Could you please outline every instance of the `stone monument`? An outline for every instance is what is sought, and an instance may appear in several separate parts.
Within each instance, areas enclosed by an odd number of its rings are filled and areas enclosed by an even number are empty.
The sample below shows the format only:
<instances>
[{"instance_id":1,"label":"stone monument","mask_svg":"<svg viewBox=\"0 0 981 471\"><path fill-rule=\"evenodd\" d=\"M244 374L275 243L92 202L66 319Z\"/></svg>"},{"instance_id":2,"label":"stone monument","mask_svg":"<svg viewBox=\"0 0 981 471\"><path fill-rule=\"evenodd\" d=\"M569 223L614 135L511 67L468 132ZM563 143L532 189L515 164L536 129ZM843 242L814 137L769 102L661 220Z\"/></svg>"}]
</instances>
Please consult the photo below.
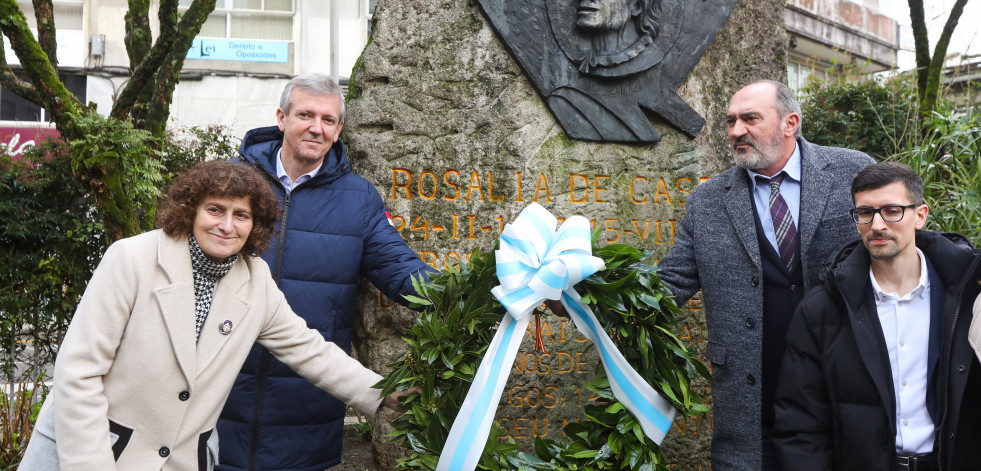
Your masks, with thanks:
<instances>
[{"instance_id":1,"label":"stone monument","mask_svg":"<svg viewBox=\"0 0 981 471\"><path fill-rule=\"evenodd\" d=\"M728 150L725 116L729 97L743 84L760 78L786 80L783 1L741 2L734 6L717 35L703 46L704 55L683 73L667 71L672 58L649 49L617 64L608 57L623 51L586 55L596 33L589 21L544 17L512 5L549 12L569 7L571 0L508 2L501 0L381 0L376 8L371 40L354 70L347 101L348 114L343 136L354 171L375 184L391 212L396 227L425 262L439 269L460 262L475 246L487 250L506 224L531 202L538 202L560 218L580 214L603 230L601 242L630 244L653 250L656 258L668 253L689 192L698 184L732 165ZM591 399L587 390L577 387L593 376L597 363L590 348L567 319L543 317L547 354L533 351L529 335L518 355L496 420L518 443L528 443L537 435L560 438L563 423L580 418L582 404ZM606 106L613 117L631 114L635 129L650 128L641 138L622 139L578 134L550 92L513 51L499 25L493 23L495 5L510 17L540 18L538 22L504 25L524 29L523 35L561 44L559 62L576 65L573 85L596 95L601 91L581 84L625 77L621 96L633 97L634 103ZM360 304L363 315L356 344L358 356L369 367L381 371L405 349L400 335L413 323L414 313L391 302L365 282ZM712 424L710 416L677 422L662 446L674 469L708 469L708 450ZM707 337L700 302L692 300L678 336L702 353ZM401 451L384 437L390 412L376 420L374 437L377 469L392 469ZM652 84L632 77L658 71L660 96L677 105L666 108L638 99L634 89ZM683 8L718 8L720 1L694 0ZM681 8L681 3L663 0L662 19ZM686 36L663 25L659 35ZM547 36L564 25L567 38ZM699 384L710 405L711 387ZM677 86L665 85L671 75L676 74Z\"/></svg>"}]
</instances>

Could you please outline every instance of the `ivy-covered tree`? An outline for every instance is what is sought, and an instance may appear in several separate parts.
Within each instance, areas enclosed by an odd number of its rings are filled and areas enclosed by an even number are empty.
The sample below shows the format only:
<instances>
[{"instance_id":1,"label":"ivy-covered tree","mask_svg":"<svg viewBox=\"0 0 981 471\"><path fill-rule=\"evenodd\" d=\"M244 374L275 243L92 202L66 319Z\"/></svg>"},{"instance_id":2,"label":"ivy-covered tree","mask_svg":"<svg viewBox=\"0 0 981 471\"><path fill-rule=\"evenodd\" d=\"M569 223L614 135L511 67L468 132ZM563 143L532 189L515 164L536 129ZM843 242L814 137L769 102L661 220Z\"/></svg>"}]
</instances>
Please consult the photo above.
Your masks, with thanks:
<instances>
[{"instance_id":1,"label":"ivy-covered tree","mask_svg":"<svg viewBox=\"0 0 981 471\"><path fill-rule=\"evenodd\" d=\"M929 113L936 108L938 101L942 75L950 40L968 0L956 0L948 16L943 29L931 55L923 0L908 0L914 41L917 70L917 88L920 112Z\"/></svg>"},{"instance_id":2,"label":"ivy-covered tree","mask_svg":"<svg viewBox=\"0 0 981 471\"><path fill-rule=\"evenodd\" d=\"M159 141L164 135L174 90L187 52L209 14L215 9L216 0L194 0L182 15L178 8L179 0L158 0L157 14L160 32L154 41L150 26L151 0L129 0L125 18L126 46L131 76L115 102L107 118L99 115L92 106L80 102L59 79L52 0L33 0L38 36L33 35L26 17L15 0L0 0L0 31L7 38L23 69L25 78L18 77L10 67L4 52L0 48L0 85L48 111L62 137L69 146L74 176L92 195L102 215L110 241L137 234L152 227L156 186L160 182Z\"/></svg>"}]
</instances>

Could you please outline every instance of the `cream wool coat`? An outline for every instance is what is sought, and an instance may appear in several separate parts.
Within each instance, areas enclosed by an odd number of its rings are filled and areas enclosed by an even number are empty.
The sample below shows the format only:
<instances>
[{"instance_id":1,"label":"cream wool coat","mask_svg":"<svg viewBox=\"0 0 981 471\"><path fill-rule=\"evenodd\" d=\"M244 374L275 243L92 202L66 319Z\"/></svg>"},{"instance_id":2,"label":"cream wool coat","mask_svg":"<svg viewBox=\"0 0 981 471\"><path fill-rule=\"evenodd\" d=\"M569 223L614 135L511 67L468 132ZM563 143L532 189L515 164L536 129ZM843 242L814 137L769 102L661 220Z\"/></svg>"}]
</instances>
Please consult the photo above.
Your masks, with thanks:
<instances>
[{"instance_id":1,"label":"cream wool coat","mask_svg":"<svg viewBox=\"0 0 981 471\"><path fill-rule=\"evenodd\" d=\"M969 329L969 342L975 352L977 357L981 360L981 296L980 294L973 305L972 320Z\"/></svg>"},{"instance_id":2,"label":"cream wool coat","mask_svg":"<svg viewBox=\"0 0 981 471\"><path fill-rule=\"evenodd\" d=\"M371 417L382 402L378 390L369 388L381 379L310 328L293 313L271 277L267 264L259 258L241 257L218 283L211 310L196 344L193 276L187 238L174 239L157 230L116 242L107 251L83 296L56 359L53 389L43 407L21 471L40 470L51 471L59 456L61 471L160 470L188 470L210 469L206 445L233 383L254 342L258 342L312 383ZM218 325L231 323L231 331L223 335ZM55 440L58 457L52 456Z\"/></svg>"}]
</instances>

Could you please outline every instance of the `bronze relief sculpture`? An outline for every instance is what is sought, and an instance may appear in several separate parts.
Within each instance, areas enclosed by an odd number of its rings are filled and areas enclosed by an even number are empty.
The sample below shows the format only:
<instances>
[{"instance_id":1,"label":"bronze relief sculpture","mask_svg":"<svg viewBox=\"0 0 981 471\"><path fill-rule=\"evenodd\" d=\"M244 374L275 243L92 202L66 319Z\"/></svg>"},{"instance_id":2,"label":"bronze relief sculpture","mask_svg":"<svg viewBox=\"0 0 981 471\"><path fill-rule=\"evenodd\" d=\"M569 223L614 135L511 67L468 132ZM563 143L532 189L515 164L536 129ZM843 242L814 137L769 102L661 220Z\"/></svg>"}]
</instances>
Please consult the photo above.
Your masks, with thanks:
<instances>
[{"instance_id":1,"label":"bronze relief sculpture","mask_svg":"<svg viewBox=\"0 0 981 471\"><path fill-rule=\"evenodd\" d=\"M704 125L704 119L676 93L676 89L698 62L728 16L737 0L477 0L493 26L570 137L587 140L632 143L653 143L661 139L648 117L649 113L671 124L693 138Z\"/></svg>"}]
</instances>

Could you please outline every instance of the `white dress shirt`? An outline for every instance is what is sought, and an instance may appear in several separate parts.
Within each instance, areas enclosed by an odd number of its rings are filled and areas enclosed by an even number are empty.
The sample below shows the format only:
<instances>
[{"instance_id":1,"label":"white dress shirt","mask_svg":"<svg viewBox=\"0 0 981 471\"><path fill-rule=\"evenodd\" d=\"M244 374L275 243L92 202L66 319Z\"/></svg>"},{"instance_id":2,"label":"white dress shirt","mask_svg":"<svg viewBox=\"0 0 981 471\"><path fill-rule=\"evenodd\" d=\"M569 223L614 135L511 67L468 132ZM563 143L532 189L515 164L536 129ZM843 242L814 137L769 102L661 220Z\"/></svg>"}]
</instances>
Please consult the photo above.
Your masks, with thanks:
<instances>
[{"instance_id":1,"label":"white dress shirt","mask_svg":"<svg viewBox=\"0 0 981 471\"><path fill-rule=\"evenodd\" d=\"M781 183L779 192L787 204L789 212L793 218L795 228L799 231L799 216L801 185L801 160L799 146L795 143L794 152L781 171L787 174ZM776 237L771 214L769 200L771 191L768 183L759 183L755 177L759 176L767 180L770 178L747 169L753 186L754 201L761 225L764 231L765 237L779 254L779 248L776 241Z\"/></svg>"},{"instance_id":2,"label":"white dress shirt","mask_svg":"<svg viewBox=\"0 0 981 471\"><path fill-rule=\"evenodd\" d=\"M287 194L291 193L292 189L315 176L323 164L323 162L311 171L298 177L294 183L288 175L282 163L281 149L277 152L276 163L276 170L278 179L284 188Z\"/></svg>"},{"instance_id":3,"label":"white dress shirt","mask_svg":"<svg viewBox=\"0 0 981 471\"><path fill-rule=\"evenodd\" d=\"M886 293L882 290L870 268L870 275L879 319L888 351L896 400L896 451L904 453L929 453L933 451L935 425L926 407L926 395L928 387L928 358L930 323L930 283L924 255L917 249L920 265L919 284L909 293L901 297L896 292Z\"/></svg>"}]
</instances>

